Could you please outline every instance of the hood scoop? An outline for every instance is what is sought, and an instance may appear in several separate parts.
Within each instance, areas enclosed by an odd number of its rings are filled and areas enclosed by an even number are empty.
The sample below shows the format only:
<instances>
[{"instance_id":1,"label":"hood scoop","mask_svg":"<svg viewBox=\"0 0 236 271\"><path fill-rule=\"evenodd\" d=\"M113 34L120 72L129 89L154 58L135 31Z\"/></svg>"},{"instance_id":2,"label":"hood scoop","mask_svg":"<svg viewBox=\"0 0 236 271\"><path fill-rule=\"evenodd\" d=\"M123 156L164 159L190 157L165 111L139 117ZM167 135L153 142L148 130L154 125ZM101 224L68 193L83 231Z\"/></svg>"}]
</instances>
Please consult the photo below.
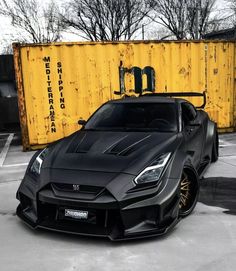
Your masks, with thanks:
<instances>
[{"instance_id":1,"label":"hood scoop","mask_svg":"<svg viewBox=\"0 0 236 271\"><path fill-rule=\"evenodd\" d=\"M140 135L131 135L133 136L128 136L124 138L116 144L112 146L107 150L104 152L107 154L115 155L120 156L127 156L131 154L132 152L136 151L141 147L143 146L145 140L149 138L151 136L149 135L148 135L144 137Z\"/></svg>"},{"instance_id":2,"label":"hood scoop","mask_svg":"<svg viewBox=\"0 0 236 271\"><path fill-rule=\"evenodd\" d=\"M93 143L93 141L91 137L90 136L90 141L89 139L86 135L86 133L78 133L76 137L72 142L69 147L67 151L67 153L87 153L92 145Z\"/></svg>"},{"instance_id":3,"label":"hood scoop","mask_svg":"<svg viewBox=\"0 0 236 271\"><path fill-rule=\"evenodd\" d=\"M124 133L111 133L107 132L99 133L93 132L81 132L76 135L70 144L68 150L67 148L67 153L78 153L82 154L91 153L96 153L112 155L121 156L127 156L142 147L147 139L151 137L151 135L146 133L128 133L130 134Z\"/></svg>"}]
</instances>

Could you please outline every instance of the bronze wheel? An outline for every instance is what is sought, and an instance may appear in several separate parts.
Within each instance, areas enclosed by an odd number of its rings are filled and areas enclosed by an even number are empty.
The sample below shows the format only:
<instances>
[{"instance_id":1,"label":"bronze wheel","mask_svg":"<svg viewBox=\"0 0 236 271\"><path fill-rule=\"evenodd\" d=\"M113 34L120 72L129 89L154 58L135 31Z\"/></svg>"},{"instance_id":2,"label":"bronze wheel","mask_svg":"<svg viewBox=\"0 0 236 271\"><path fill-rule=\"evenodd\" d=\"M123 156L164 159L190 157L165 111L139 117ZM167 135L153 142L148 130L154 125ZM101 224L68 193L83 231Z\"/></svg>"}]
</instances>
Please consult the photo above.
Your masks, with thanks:
<instances>
[{"instance_id":1,"label":"bronze wheel","mask_svg":"<svg viewBox=\"0 0 236 271\"><path fill-rule=\"evenodd\" d=\"M180 197L179 208L181 209L185 208L188 204L190 197L191 197L190 192L190 182L186 173L184 171L183 174L180 184Z\"/></svg>"},{"instance_id":2,"label":"bronze wheel","mask_svg":"<svg viewBox=\"0 0 236 271\"><path fill-rule=\"evenodd\" d=\"M179 211L179 216L184 217L190 214L193 210L197 202L199 187L198 179L194 171L189 168L185 168L183 171L181 179L179 188L180 192Z\"/></svg>"}]
</instances>

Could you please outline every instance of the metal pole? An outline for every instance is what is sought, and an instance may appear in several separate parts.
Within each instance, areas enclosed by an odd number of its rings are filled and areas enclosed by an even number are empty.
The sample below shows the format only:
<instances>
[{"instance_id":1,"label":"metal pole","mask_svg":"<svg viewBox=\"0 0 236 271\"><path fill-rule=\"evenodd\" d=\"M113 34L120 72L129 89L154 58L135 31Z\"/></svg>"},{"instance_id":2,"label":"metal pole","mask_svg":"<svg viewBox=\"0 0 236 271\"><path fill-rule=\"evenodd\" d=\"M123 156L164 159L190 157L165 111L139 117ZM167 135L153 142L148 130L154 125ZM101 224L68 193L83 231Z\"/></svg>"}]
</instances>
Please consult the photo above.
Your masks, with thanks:
<instances>
[{"instance_id":1,"label":"metal pole","mask_svg":"<svg viewBox=\"0 0 236 271\"><path fill-rule=\"evenodd\" d=\"M196 7L196 17L195 32L195 39L199 39L199 16L200 4L200 0L197 0Z\"/></svg>"},{"instance_id":2,"label":"metal pole","mask_svg":"<svg viewBox=\"0 0 236 271\"><path fill-rule=\"evenodd\" d=\"M127 29L128 27L127 31L128 35L128 39L130 39L130 0L126 0L126 4L127 14Z\"/></svg>"},{"instance_id":3,"label":"metal pole","mask_svg":"<svg viewBox=\"0 0 236 271\"><path fill-rule=\"evenodd\" d=\"M146 39L145 38L144 25L143 23L142 28L142 40Z\"/></svg>"}]
</instances>

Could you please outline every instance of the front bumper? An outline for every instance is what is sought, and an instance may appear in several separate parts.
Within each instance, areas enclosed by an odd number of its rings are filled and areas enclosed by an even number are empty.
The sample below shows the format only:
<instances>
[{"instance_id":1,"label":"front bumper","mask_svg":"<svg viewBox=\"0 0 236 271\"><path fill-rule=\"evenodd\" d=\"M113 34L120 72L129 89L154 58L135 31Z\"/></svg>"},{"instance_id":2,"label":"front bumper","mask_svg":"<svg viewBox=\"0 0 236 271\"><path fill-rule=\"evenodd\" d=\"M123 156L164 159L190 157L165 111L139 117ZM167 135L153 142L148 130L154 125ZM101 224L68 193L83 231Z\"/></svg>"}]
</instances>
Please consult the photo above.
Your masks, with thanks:
<instances>
[{"instance_id":1,"label":"front bumper","mask_svg":"<svg viewBox=\"0 0 236 271\"><path fill-rule=\"evenodd\" d=\"M163 195L155 194L148 197L134 197L127 201L117 201L113 195L109 191L105 189L98 197L93 200L83 200L61 195L61 196L56 195L50 185L36 193L32 191L32 188L22 185L17 192L17 197L20 203L17 209L17 215L27 224L33 228L39 228L82 235L87 235L101 237L107 237L113 240L119 240L140 238L149 236L162 235L169 231L178 221L178 209L179 199L176 188L172 187L172 191L167 192L168 188L163 191ZM63 212L66 208L74 210L88 211L89 218L85 221L63 217Z\"/></svg>"}]
</instances>

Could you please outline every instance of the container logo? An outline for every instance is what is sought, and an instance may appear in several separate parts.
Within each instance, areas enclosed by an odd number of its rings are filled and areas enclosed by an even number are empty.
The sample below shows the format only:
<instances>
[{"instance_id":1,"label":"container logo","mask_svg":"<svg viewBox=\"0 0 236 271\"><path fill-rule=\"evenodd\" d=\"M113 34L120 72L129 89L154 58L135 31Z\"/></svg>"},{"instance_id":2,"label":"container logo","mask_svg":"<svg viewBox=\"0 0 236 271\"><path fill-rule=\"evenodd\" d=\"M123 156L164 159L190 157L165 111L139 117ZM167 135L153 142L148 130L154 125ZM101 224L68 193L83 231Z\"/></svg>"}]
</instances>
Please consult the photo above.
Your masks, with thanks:
<instances>
[{"instance_id":1,"label":"container logo","mask_svg":"<svg viewBox=\"0 0 236 271\"><path fill-rule=\"evenodd\" d=\"M138 94L142 94L145 91L154 92L155 90L155 71L153 67L149 66L147 66L142 69L139 67L135 66L131 68L127 68L120 66L119 69L120 90L119 94L124 94L128 92L126 91L132 91L126 89L125 80L126 73L127 74L132 74L134 77L134 90L131 90ZM146 75L147 81L147 87L143 89L143 76Z\"/></svg>"}]
</instances>

